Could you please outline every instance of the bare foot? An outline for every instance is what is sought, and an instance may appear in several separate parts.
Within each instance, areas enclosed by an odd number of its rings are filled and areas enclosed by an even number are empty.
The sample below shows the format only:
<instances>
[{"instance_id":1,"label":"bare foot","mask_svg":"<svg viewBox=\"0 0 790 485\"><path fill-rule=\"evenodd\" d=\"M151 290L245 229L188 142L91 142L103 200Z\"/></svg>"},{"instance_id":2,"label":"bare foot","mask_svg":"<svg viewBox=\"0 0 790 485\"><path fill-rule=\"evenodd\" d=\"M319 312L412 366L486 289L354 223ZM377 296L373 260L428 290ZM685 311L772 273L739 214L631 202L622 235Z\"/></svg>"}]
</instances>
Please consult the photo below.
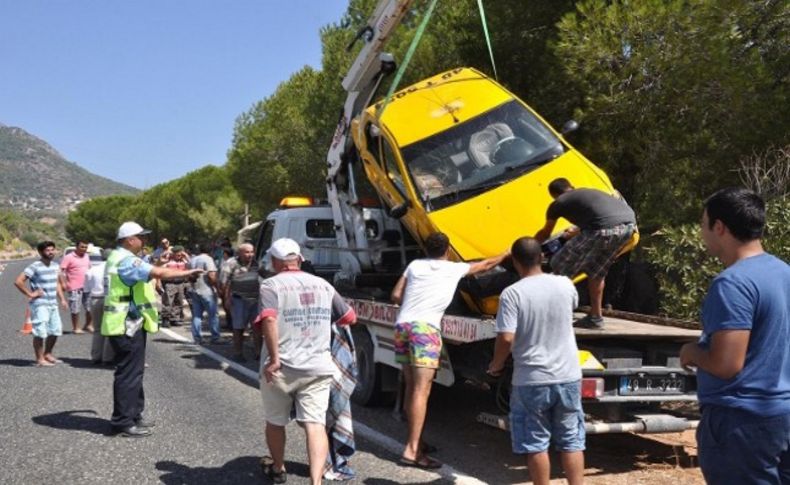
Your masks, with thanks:
<instances>
[{"instance_id":1,"label":"bare foot","mask_svg":"<svg viewBox=\"0 0 790 485\"><path fill-rule=\"evenodd\" d=\"M82 330L78 328L72 331L73 334L83 334L86 333Z\"/></svg>"},{"instance_id":2,"label":"bare foot","mask_svg":"<svg viewBox=\"0 0 790 485\"><path fill-rule=\"evenodd\" d=\"M56 365L46 360L40 360L42 361L37 361L35 365L37 367L50 367Z\"/></svg>"},{"instance_id":3,"label":"bare foot","mask_svg":"<svg viewBox=\"0 0 790 485\"><path fill-rule=\"evenodd\" d=\"M94 333L95 330L93 326L86 326L82 329L86 332L89 333Z\"/></svg>"},{"instance_id":4,"label":"bare foot","mask_svg":"<svg viewBox=\"0 0 790 485\"><path fill-rule=\"evenodd\" d=\"M64 363L63 362L63 361L59 359L57 359L54 355L50 354L44 356L44 359L48 362L52 364Z\"/></svg>"}]
</instances>

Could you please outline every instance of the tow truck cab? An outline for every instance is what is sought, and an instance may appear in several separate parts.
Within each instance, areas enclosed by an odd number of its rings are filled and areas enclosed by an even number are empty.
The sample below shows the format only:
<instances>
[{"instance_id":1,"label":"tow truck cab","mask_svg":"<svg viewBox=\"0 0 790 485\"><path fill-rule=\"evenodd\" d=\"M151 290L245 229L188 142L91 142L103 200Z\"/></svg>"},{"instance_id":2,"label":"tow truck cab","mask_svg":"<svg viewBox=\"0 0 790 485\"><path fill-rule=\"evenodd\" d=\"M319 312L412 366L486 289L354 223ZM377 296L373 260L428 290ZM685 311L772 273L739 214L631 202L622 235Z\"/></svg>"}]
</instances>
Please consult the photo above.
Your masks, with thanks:
<instances>
[{"instance_id":1,"label":"tow truck cab","mask_svg":"<svg viewBox=\"0 0 790 485\"><path fill-rule=\"evenodd\" d=\"M322 201L307 197L285 197L281 202L279 208L269 214L257 229L257 235L254 239L257 259L264 262L267 270L272 271L270 259L263 256L274 240L285 237L293 239L299 243L302 249L304 259L309 261L316 274L331 282L335 273L340 269L339 252L331 207ZM374 266L383 269L387 266L395 266L399 268L404 264L397 250L387 251L387 247L392 245L388 240L392 234L400 232L400 226L397 221L385 216L380 208L366 206L363 210L365 226Z\"/></svg>"},{"instance_id":2,"label":"tow truck cab","mask_svg":"<svg viewBox=\"0 0 790 485\"><path fill-rule=\"evenodd\" d=\"M422 81L397 92L385 107L381 101L370 107L352 122L351 132L368 178L389 209L396 214L416 241L421 242L432 232L441 231L449 236L454 260L470 261L490 257L505 251L517 237L534 234L544 225L546 209L552 200L547 187L554 178L565 177L575 186L594 188L612 194L616 193L607 175L569 144L531 108L492 79L471 68L457 68ZM496 312L499 291L492 290L465 298L479 313L492 314ZM557 234L570 224L562 219L555 228ZM630 243L629 249L637 243L638 235Z\"/></svg>"}]
</instances>

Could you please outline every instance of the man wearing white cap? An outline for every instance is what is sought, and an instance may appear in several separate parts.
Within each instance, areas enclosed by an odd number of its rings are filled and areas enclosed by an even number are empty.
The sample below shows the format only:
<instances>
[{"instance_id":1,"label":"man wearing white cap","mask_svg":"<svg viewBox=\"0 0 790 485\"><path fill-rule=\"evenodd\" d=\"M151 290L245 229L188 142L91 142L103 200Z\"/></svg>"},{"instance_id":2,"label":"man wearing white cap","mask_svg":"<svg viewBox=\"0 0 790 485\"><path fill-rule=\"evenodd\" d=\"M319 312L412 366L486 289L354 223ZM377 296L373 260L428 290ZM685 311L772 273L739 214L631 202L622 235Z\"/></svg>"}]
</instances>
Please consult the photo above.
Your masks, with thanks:
<instances>
[{"instance_id":1,"label":"man wearing white cap","mask_svg":"<svg viewBox=\"0 0 790 485\"><path fill-rule=\"evenodd\" d=\"M134 222L124 222L116 233L119 247L111 253L106 262L104 311L101 324L101 335L107 336L115 354L115 370L113 392L114 404L111 422L114 433L124 437L141 437L149 435L153 422L143 419L144 400L143 379L145 360L146 334L158 332L158 316L156 306L156 294L151 279L189 277L200 274L203 270L180 270L152 266L138 257L144 242L144 236L150 232Z\"/></svg>"},{"instance_id":2,"label":"man wearing white cap","mask_svg":"<svg viewBox=\"0 0 790 485\"><path fill-rule=\"evenodd\" d=\"M263 281L260 290L260 312L255 324L262 327L264 342L261 354L260 385L266 423L266 441L272 457L264 457L261 463L265 474L275 483L285 483L287 477L284 464L285 438L285 426L289 423L292 408L296 409L296 419L306 432L311 482L320 485L328 449L328 444L325 426L332 377L337 370L330 353L331 324L347 325L357 322L354 311L327 281L300 270L302 259L299 243L285 237L274 242L267 252L276 275Z\"/></svg>"}]
</instances>

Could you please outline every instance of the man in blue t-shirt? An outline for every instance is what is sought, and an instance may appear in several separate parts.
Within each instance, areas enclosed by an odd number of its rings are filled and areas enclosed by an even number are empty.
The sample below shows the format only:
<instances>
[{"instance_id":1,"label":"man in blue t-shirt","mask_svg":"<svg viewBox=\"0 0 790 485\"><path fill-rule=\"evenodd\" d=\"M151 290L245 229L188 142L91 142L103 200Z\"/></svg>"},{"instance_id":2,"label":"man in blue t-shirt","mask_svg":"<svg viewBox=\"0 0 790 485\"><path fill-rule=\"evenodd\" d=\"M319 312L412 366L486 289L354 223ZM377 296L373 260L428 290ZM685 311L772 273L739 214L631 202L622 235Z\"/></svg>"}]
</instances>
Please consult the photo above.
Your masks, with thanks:
<instances>
[{"instance_id":1,"label":"man in blue t-shirt","mask_svg":"<svg viewBox=\"0 0 790 485\"><path fill-rule=\"evenodd\" d=\"M786 262L764 251L761 242L765 224L765 203L756 193L741 188L729 188L718 191L706 201L701 224L702 237L709 253L721 261L727 267L712 282L702 308L703 331L699 342L684 345L679 355L684 368L697 367L698 393L702 416L697 433L700 466L707 483L790 483L790 268Z\"/></svg>"}]
</instances>

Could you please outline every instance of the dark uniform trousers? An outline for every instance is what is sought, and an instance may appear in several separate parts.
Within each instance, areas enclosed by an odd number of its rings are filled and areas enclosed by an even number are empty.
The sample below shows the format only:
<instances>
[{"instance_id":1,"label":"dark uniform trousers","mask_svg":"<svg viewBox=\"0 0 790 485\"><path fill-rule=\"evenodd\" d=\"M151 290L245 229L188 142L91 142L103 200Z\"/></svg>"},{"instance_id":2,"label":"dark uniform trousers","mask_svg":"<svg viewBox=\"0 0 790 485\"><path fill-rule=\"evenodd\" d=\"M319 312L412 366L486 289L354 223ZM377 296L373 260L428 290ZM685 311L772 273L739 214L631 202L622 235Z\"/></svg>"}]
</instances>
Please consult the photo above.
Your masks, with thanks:
<instances>
[{"instance_id":1,"label":"dark uniform trousers","mask_svg":"<svg viewBox=\"0 0 790 485\"><path fill-rule=\"evenodd\" d=\"M172 280L170 281L163 281L162 286L163 290L162 299L162 306L160 314L161 320L163 324L174 323L178 324L184 322L184 314L183 305L185 298L187 283L179 280Z\"/></svg>"},{"instance_id":2,"label":"dark uniform trousers","mask_svg":"<svg viewBox=\"0 0 790 485\"><path fill-rule=\"evenodd\" d=\"M131 338L125 335L109 337L109 341L115 353L115 362L116 367L114 377L113 395L114 401L111 425L117 430L133 426L141 419L144 406L144 400L143 379L145 362L146 332L141 328Z\"/></svg>"}]
</instances>

